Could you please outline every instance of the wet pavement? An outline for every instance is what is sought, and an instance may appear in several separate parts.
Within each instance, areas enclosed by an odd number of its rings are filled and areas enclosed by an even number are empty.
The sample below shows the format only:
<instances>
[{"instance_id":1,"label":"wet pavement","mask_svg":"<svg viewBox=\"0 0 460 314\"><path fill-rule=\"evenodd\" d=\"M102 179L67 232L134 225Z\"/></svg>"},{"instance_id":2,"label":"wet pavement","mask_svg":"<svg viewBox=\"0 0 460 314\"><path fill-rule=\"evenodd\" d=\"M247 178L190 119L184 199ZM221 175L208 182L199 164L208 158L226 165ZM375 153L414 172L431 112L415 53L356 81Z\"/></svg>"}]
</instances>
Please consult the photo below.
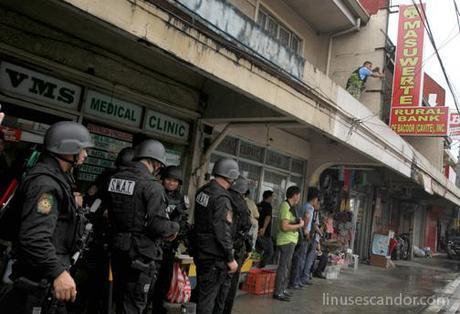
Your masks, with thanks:
<instances>
[{"instance_id":1,"label":"wet pavement","mask_svg":"<svg viewBox=\"0 0 460 314\"><path fill-rule=\"evenodd\" d=\"M358 270L342 269L338 280L332 280L314 279L314 285L307 287L300 291L296 290L291 291L294 295L290 303L273 300L271 296L257 296L244 294L237 297L233 313L239 314L300 313L419 313L448 312L456 309L458 300L458 310L460 314L460 278L456 280L460 275L460 261L449 260L444 256L437 256L430 259L416 259L412 261L398 261L396 268L388 270L368 265L360 264Z\"/></svg>"}]
</instances>

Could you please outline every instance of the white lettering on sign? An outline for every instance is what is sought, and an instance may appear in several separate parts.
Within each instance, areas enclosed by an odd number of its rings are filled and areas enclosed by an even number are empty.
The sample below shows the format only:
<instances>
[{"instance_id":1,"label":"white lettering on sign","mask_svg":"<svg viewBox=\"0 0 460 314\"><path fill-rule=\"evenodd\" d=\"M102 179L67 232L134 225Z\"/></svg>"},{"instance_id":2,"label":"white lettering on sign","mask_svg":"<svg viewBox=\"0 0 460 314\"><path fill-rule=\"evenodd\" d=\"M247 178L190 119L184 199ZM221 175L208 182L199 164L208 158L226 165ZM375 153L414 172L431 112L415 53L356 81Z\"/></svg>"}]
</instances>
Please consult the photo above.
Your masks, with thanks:
<instances>
[{"instance_id":1,"label":"white lettering on sign","mask_svg":"<svg viewBox=\"0 0 460 314\"><path fill-rule=\"evenodd\" d=\"M116 178L112 178L109 185L108 191L111 192L119 194L129 195L133 195L134 191L135 183L135 181L123 179Z\"/></svg>"},{"instance_id":2,"label":"white lettering on sign","mask_svg":"<svg viewBox=\"0 0 460 314\"><path fill-rule=\"evenodd\" d=\"M101 118L107 119L129 125L139 127L142 113L142 107L138 105L91 90L86 93L85 103L84 108L85 112L93 114Z\"/></svg>"},{"instance_id":3,"label":"white lettering on sign","mask_svg":"<svg viewBox=\"0 0 460 314\"><path fill-rule=\"evenodd\" d=\"M208 205L209 200L209 196L206 194L202 192L200 192L197 196L196 198L196 202L201 205L205 207L209 206Z\"/></svg>"},{"instance_id":4,"label":"white lettering on sign","mask_svg":"<svg viewBox=\"0 0 460 314\"><path fill-rule=\"evenodd\" d=\"M166 135L183 140L187 140L189 135L189 123L151 110L148 110L146 114L144 125L144 129L150 131Z\"/></svg>"},{"instance_id":5,"label":"white lettering on sign","mask_svg":"<svg viewBox=\"0 0 460 314\"><path fill-rule=\"evenodd\" d=\"M81 93L81 89L78 85L72 84L32 70L6 62L2 62L0 66L0 90L9 92L62 107L76 110L78 105Z\"/></svg>"}]
</instances>

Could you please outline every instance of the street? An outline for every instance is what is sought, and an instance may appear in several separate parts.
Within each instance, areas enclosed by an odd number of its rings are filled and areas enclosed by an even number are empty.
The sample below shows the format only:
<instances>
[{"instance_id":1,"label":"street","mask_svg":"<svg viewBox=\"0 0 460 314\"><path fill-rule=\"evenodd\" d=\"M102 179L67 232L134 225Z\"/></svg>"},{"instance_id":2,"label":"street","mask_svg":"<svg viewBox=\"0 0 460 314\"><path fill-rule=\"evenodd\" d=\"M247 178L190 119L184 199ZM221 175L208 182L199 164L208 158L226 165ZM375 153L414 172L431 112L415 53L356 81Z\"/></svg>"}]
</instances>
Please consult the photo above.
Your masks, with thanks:
<instances>
[{"instance_id":1,"label":"street","mask_svg":"<svg viewBox=\"0 0 460 314\"><path fill-rule=\"evenodd\" d=\"M342 270L338 280L332 280L314 279L314 285L307 287L300 291L295 291L293 299L290 303L275 301L269 296L256 296L245 294L237 298L234 313L238 314L249 313L369 313L451 313L460 312L460 278L460 261L449 260L444 256L437 256L431 259L418 258L413 261L397 261L395 269L387 270L377 267L360 264L356 273L351 269ZM428 305L434 300L440 304Z\"/></svg>"}]
</instances>

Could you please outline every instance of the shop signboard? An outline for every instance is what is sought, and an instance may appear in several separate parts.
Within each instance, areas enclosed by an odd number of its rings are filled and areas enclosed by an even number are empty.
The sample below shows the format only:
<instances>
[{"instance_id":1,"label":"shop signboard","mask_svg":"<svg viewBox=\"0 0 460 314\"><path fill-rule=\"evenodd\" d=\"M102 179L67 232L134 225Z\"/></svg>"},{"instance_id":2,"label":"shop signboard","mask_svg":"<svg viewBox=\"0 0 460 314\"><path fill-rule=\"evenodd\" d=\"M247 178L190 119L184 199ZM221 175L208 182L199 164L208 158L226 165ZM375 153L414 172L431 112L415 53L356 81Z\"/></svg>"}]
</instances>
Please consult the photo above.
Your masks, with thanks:
<instances>
[{"instance_id":1,"label":"shop signboard","mask_svg":"<svg viewBox=\"0 0 460 314\"><path fill-rule=\"evenodd\" d=\"M84 110L86 113L91 114L100 118L135 127L139 127L141 122L142 110L142 106L119 99L113 97L108 95L97 92L93 90L88 90L85 99Z\"/></svg>"},{"instance_id":2,"label":"shop signboard","mask_svg":"<svg viewBox=\"0 0 460 314\"><path fill-rule=\"evenodd\" d=\"M81 96L81 87L29 69L6 62L1 62L0 69L0 90L8 92L28 98L40 101L48 104L67 109L76 110Z\"/></svg>"},{"instance_id":3,"label":"shop signboard","mask_svg":"<svg viewBox=\"0 0 460 314\"><path fill-rule=\"evenodd\" d=\"M144 130L153 132L169 136L175 138L183 140L187 140L189 136L189 123L182 120L177 119L164 114L159 113L152 110L147 110L146 116L144 124Z\"/></svg>"},{"instance_id":4,"label":"shop signboard","mask_svg":"<svg viewBox=\"0 0 460 314\"><path fill-rule=\"evenodd\" d=\"M448 134L449 112L449 107L399 107L397 108L392 108L391 125L392 129L397 133L404 136L445 136Z\"/></svg>"},{"instance_id":5,"label":"shop signboard","mask_svg":"<svg viewBox=\"0 0 460 314\"><path fill-rule=\"evenodd\" d=\"M389 242L390 238L388 235L378 234L374 234L373 240L372 243L372 254L382 256L387 256L388 254Z\"/></svg>"},{"instance_id":6,"label":"shop signboard","mask_svg":"<svg viewBox=\"0 0 460 314\"><path fill-rule=\"evenodd\" d=\"M169 149L166 149L166 164L169 166L180 166L181 162L181 153L177 151Z\"/></svg>"},{"instance_id":7,"label":"shop signboard","mask_svg":"<svg viewBox=\"0 0 460 314\"><path fill-rule=\"evenodd\" d=\"M460 137L460 114L458 113L451 113L449 119L449 135L452 137L456 138Z\"/></svg>"},{"instance_id":8,"label":"shop signboard","mask_svg":"<svg viewBox=\"0 0 460 314\"><path fill-rule=\"evenodd\" d=\"M107 169L114 167L114 162L120 150L126 147L132 146L133 135L128 133L105 127L104 127L89 123L87 127L91 134L92 139L95 145L94 148L88 149L88 157L84 165L80 167L79 172L78 179L84 181L95 181L97 177Z\"/></svg>"},{"instance_id":9,"label":"shop signboard","mask_svg":"<svg viewBox=\"0 0 460 314\"><path fill-rule=\"evenodd\" d=\"M14 142L18 142L21 140L22 130L17 128L8 127L2 126L0 126L0 130L3 134L5 140L7 141Z\"/></svg>"},{"instance_id":10,"label":"shop signboard","mask_svg":"<svg viewBox=\"0 0 460 314\"><path fill-rule=\"evenodd\" d=\"M399 12L398 39L396 49L392 102L392 107L419 106L422 81L423 46L424 32L424 28L422 18L418 13L422 8L417 9L414 5L400 5Z\"/></svg>"},{"instance_id":11,"label":"shop signboard","mask_svg":"<svg viewBox=\"0 0 460 314\"><path fill-rule=\"evenodd\" d=\"M396 51L390 123L391 128L397 133L404 136L444 136L448 135L448 108L444 106L445 93L439 84L422 72L424 31L423 19L419 14L425 7L424 3L422 6L408 5L400 5L399 23L398 30L398 39ZM422 76L426 82L423 91L423 98L427 107L422 107Z\"/></svg>"}]
</instances>

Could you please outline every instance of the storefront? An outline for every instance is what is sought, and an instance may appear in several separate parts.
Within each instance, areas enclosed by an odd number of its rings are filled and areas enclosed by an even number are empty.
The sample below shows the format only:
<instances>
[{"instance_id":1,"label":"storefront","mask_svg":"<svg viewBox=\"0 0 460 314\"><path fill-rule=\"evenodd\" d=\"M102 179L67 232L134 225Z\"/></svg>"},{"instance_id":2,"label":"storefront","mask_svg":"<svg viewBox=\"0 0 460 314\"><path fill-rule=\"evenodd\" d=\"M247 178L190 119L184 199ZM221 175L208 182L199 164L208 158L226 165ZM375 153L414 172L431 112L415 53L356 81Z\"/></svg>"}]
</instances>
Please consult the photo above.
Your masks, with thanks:
<instances>
[{"instance_id":1,"label":"storefront","mask_svg":"<svg viewBox=\"0 0 460 314\"><path fill-rule=\"evenodd\" d=\"M279 152L273 148L268 148L254 143L248 140L233 136L227 136L217 148L211 156L208 170L210 174L215 161L219 158L224 157L229 157L234 158L238 161L242 175L250 180L250 197L257 202L261 201L263 192L269 190L274 191L273 212L275 222L272 226L276 226L276 218L278 215L278 206L284 199L287 188L296 184L303 191L306 165L306 161L288 154ZM276 230L271 231L276 233Z\"/></svg>"},{"instance_id":2,"label":"storefront","mask_svg":"<svg viewBox=\"0 0 460 314\"><path fill-rule=\"evenodd\" d=\"M91 132L96 147L89 150L89 156L86 163L80 168L76 177L83 190L101 174L105 169L113 167L113 163L118 153L122 148L134 145L147 138L159 139L167 148L167 161L169 165L185 165L194 118L187 119L175 117L173 110L166 113L157 111L158 106L153 102L149 105L124 97L116 90L109 91L89 85L72 83L69 79L64 80L44 73L50 71L27 64L18 64L0 60L0 102L6 117L1 127L6 143L5 154L12 173L21 173L22 164L32 149L41 149L45 132L50 125L60 120L72 120L82 122Z\"/></svg>"}]
</instances>

